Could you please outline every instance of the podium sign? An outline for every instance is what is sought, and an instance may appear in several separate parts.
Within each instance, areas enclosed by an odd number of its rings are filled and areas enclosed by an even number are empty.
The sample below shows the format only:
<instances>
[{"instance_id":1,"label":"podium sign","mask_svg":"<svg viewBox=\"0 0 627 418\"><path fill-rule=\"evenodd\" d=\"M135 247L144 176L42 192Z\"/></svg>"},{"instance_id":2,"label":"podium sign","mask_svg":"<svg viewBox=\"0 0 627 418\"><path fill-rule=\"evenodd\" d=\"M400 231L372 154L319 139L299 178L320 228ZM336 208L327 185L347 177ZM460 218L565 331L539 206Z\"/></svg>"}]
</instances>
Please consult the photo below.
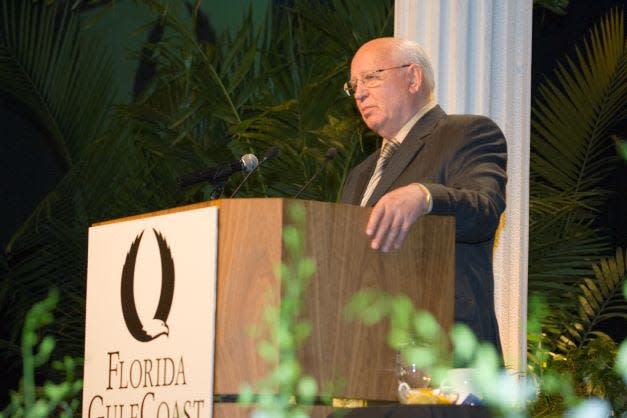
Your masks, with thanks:
<instances>
[{"instance_id":1,"label":"podium sign","mask_svg":"<svg viewBox=\"0 0 627 418\"><path fill-rule=\"evenodd\" d=\"M217 261L217 207L206 207L197 209L132 220L125 220L91 227L89 233L83 410L83 417L137 417L144 416L177 417L185 416L211 417L213 405L213 380Z\"/></svg>"}]
</instances>

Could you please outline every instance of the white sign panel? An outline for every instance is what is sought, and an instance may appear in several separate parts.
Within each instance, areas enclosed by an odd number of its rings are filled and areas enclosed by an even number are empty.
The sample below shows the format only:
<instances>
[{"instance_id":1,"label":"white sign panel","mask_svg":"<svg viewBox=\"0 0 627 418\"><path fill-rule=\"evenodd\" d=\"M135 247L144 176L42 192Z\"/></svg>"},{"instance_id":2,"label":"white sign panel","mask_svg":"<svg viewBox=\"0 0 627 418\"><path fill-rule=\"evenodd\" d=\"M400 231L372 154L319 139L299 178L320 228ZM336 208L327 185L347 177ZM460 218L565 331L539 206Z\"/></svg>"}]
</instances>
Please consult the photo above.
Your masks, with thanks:
<instances>
[{"instance_id":1,"label":"white sign panel","mask_svg":"<svg viewBox=\"0 0 627 418\"><path fill-rule=\"evenodd\" d=\"M211 417L213 401L213 372L217 261L217 207L211 207L92 227L89 231L83 408L83 416L92 418L111 417L137 418L144 417Z\"/></svg>"}]
</instances>

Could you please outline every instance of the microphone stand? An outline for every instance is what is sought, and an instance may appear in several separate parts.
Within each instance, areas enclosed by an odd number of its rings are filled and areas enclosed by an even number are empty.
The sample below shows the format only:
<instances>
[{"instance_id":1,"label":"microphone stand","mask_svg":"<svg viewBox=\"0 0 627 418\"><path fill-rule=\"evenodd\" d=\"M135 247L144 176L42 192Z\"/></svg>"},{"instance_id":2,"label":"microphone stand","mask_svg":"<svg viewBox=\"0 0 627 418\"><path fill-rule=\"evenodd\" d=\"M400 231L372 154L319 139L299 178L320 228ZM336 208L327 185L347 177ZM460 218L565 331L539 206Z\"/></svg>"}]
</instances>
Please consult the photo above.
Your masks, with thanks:
<instances>
[{"instance_id":1,"label":"microphone stand","mask_svg":"<svg viewBox=\"0 0 627 418\"><path fill-rule=\"evenodd\" d=\"M225 184L223 183L215 185L215 186L210 196L209 200L215 200L220 198L224 191Z\"/></svg>"},{"instance_id":2,"label":"microphone stand","mask_svg":"<svg viewBox=\"0 0 627 418\"><path fill-rule=\"evenodd\" d=\"M209 182L214 186L214 188L210 196L210 200L215 200L221 197L224 192L225 186L226 183L230 176L230 174L228 175L222 175L219 177L213 179Z\"/></svg>"},{"instance_id":3,"label":"microphone stand","mask_svg":"<svg viewBox=\"0 0 627 418\"><path fill-rule=\"evenodd\" d=\"M337 152L335 148L329 148L326 153L324 162L320 166L313 176L303 185L293 197L294 199L299 197L302 192L318 177L327 164L337 156Z\"/></svg>"},{"instance_id":4,"label":"microphone stand","mask_svg":"<svg viewBox=\"0 0 627 418\"><path fill-rule=\"evenodd\" d=\"M261 165L264 161L265 163L265 159L263 159L256 168L247 173L243 179L229 197L232 198L235 196L242 186L252 174L252 173L256 171L260 164Z\"/></svg>"}]
</instances>

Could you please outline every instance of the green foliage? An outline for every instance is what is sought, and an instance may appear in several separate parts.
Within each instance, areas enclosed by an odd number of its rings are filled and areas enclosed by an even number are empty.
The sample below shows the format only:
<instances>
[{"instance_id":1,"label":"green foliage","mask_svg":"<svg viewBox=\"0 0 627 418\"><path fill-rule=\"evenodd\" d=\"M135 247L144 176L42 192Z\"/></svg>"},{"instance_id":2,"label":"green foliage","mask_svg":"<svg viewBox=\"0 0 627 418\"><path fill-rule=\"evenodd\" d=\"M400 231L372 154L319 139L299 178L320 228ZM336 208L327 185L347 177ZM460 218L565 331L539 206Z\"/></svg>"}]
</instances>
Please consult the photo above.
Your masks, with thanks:
<instances>
[{"instance_id":1,"label":"green foliage","mask_svg":"<svg viewBox=\"0 0 627 418\"><path fill-rule=\"evenodd\" d=\"M593 267L595 278L583 278L578 288L572 290L577 293L572 297L576 302L572 305L559 309L548 309L547 305L533 298L529 310L533 315L530 319L528 330L529 349L528 354L528 370L542 383L542 395L535 407L535 416L547 416L563 412L566 408L575 404L582 398L595 397L608 400L616 412L624 412L627 408L627 387L620 377L621 357L617 344L607 335L597 328L601 322L612 318L625 319L627 313L625 299L621 292L625 285L627 276L625 250L618 248L615 257L605 258ZM570 382L570 386L563 386L560 376ZM551 318L548 322L546 316Z\"/></svg>"},{"instance_id":2,"label":"green foliage","mask_svg":"<svg viewBox=\"0 0 627 418\"><path fill-rule=\"evenodd\" d=\"M169 155L170 159L159 163L175 164L172 154L173 148L181 151L178 166L185 165L188 171L249 152L259 152L272 146L277 146L281 153L278 159L264 166L248 180L240 195L290 196L316 171L327 147L334 146L340 155L325 171L318 182L305 192L304 197L322 200L336 200L349 167L365 153L362 137L365 130L358 117L350 98L342 95L341 87L347 76L347 64L352 54L367 33L376 29L391 30L391 2L334 2L324 6L316 2L296 1L290 9L278 7L270 10L264 25L256 31L249 14L234 39L227 33L219 37L214 44L197 41L191 29L157 2L146 2L158 13L165 26L175 34L152 46L157 75L140 98L122 111L125 123L143 134L147 146L159 146L158 155ZM337 28L351 26L353 30L350 38L328 37L329 19L337 23ZM192 201L206 198L208 193L199 186L186 191L187 200ZM359 17L365 21L356 25L353 10L367 10L369 14ZM235 175L226 188L228 193L240 179ZM372 26L368 24L372 19L384 23ZM375 146L372 135L369 149Z\"/></svg>"},{"instance_id":3,"label":"green foliage","mask_svg":"<svg viewBox=\"0 0 627 418\"><path fill-rule=\"evenodd\" d=\"M577 303L572 306L566 307L554 314L562 316L564 322L562 327L561 334L556 340L556 347L561 353L566 353L572 348L582 347L596 338L610 339L607 335L597 330L599 323L611 319L627 319L627 303L622 294L622 289L627 279L627 251L618 248L615 257L605 258L598 264L593 265L594 279L584 278L576 289L574 297Z\"/></svg>"},{"instance_id":4,"label":"green foliage","mask_svg":"<svg viewBox=\"0 0 627 418\"><path fill-rule=\"evenodd\" d=\"M570 0L533 0L534 6L537 5L556 14L562 15L566 14L566 8L568 7Z\"/></svg>"},{"instance_id":5,"label":"green foliage","mask_svg":"<svg viewBox=\"0 0 627 418\"><path fill-rule=\"evenodd\" d=\"M627 161L627 141L623 140L622 141L620 140L616 137L614 137L614 138L618 153L623 160Z\"/></svg>"},{"instance_id":6,"label":"green foliage","mask_svg":"<svg viewBox=\"0 0 627 418\"><path fill-rule=\"evenodd\" d=\"M590 341L569 355L564 367L569 369L574 377L575 392L581 396L605 399L610 401L614 410L619 415L627 410L627 387L622 381L621 377L615 372L614 367L618 349L617 345L614 341L604 338L597 338Z\"/></svg>"},{"instance_id":7,"label":"green foliage","mask_svg":"<svg viewBox=\"0 0 627 418\"><path fill-rule=\"evenodd\" d=\"M68 356L61 361L53 361L53 368L64 374L64 381L58 384L48 381L41 386L37 386L35 380L35 370L48 362L55 347L55 340L49 336L40 337L41 329L53 323L53 316L52 312L58 303L59 297L58 291L52 290L44 300L35 304L27 313L22 334L22 355L23 377L19 392L11 392L11 402L5 410L0 413L0 417L46 417L54 415L63 418L73 417L79 406L78 397L82 388L82 380L75 378L75 370L78 365L74 359Z\"/></svg>"},{"instance_id":8,"label":"green foliage","mask_svg":"<svg viewBox=\"0 0 627 418\"><path fill-rule=\"evenodd\" d=\"M544 302L534 299L530 307L529 340L533 348L529 350L528 366L530 374L538 383L540 391L538 399L533 408L533 416L540 417L562 415L567 409L578 407L584 399L602 399L610 402L615 413L625 412L627 387L620 376L619 357L616 343L604 334L598 334L596 338L586 340L561 354L550 350L554 343L552 339L541 333L541 329L538 325L549 310Z\"/></svg>"},{"instance_id":9,"label":"green foliage","mask_svg":"<svg viewBox=\"0 0 627 418\"><path fill-rule=\"evenodd\" d=\"M93 182L86 188L77 186L98 174L98 168L85 159L107 128L111 105L111 67L108 55L96 42L81 31L77 13L65 3L55 2L6 0L1 4L0 47L0 89L28 107L34 123L44 130L50 147L67 170L66 176L38 206L23 225L17 230L5 251L6 268L1 273L0 300L3 322L4 349L0 353L8 369L20 367L19 338L27 309L47 294L49 288L56 286L68 303L58 307L55 314L63 332L54 329L56 341L67 354L82 355L82 341L84 309L83 297L86 231L89 220L88 202L93 197L106 198L106 193ZM107 175L112 168L108 160L109 155L103 154L101 166L109 163ZM91 204L101 205L101 199Z\"/></svg>"},{"instance_id":10,"label":"green foliage","mask_svg":"<svg viewBox=\"0 0 627 418\"><path fill-rule=\"evenodd\" d=\"M576 59L567 57L554 74L554 81L548 80L542 85L532 107L529 280L530 312L537 309L544 311L530 322L528 337L528 363L530 372L540 383L541 393L534 410L534 416L556 416L577 405L582 398L597 397L610 401L616 413L624 412L626 387L614 371L620 359L616 343L599 329L599 325L610 319L625 319L627 315L627 301L621 294L626 275L626 252L619 247L611 258L608 233L594 226L610 191L604 188L603 181L618 165L619 159L612 153L614 144L620 143L613 133L627 115L627 47L623 12L613 11L591 30L582 47L576 49ZM542 295L546 305L536 303L533 295Z\"/></svg>"},{"instance_id":11,"label":"green foliage","mask_svg":"<svg viewBox=\"0 0 627 418\"><path fill-rule=\"evenodd\" d=\"M110 84L111 80L110 60L107 54L103 54L95 40L80 35L78 14L59 1L46 6L43 1L3 1L1 15L3 19L0 32L0 90L13 96L27 106L43 129L47 132L51 147L67 168L76 161L81 151L102 130L111 102Z\"/></svg>"},{"instance_id":12,"label":"green foliage","mask_svg":"<svg viewBox=\"0 0 627 418\"><path fill-rule=\"evenodd\" d=\"M297 356L299 348L303 346L311 331L311 325L302 318L302 311L304 296L309 281L315 272L315 261L303 255L303 229L305 212L302 205L294 204L289 207L288 213L291 224L283 228L283 241L288 261L277 267L276 275L281 279L282 296L280 306L268 306L263 313L264 322L262 331L258 333L260 339L258 343L259 353L266 362L276 366L272 372L254 386L247 384L240 389L239 402L245 405L254 405L254 415L259 416L293 418L307 416L311 405L315 402L318 391L318 385L312 377L304 374Z\"/></svg>"},{"instance_id":13,"label":"green foliage","mask_svg":"<svg viewBox=\"0 0 627 418\"><path fill-rule=\"evenodd\" d=\"M616 363L615 367L617 372L622 378L624 383L627 384L627 340L621 343L619 350L617 354ZM627 282L625 282L623 286L623 295L626 300L627 298Z\"/></svg>"},{"instance_id":14,"label":"green foliage","mask_svg":"<svg viewBox=\"0 0 627 418\"><path fill-rule=\"evenodd\" d=\"M617 157L611 152L613 146L610 134L627 115L627 49L625 38L623 13L611 12L600 24L592 29L582 48L576 48L576 60L566 57L566 64L560 64L554 75L556 81L546 80L541 86L532 106L530 210L529 292L544 292L552 306L569 305L573 300L562 297L584 277L591 274L590 265L601 256L609 254L608 236L594 227L594 221L605 203L608 192L602 185L602 181L616 167Z\"/></svg>"},{"instance_id":15,"label":"green foliage","mask_svg":"<svg viewBox=\"0 0 627 418\"><path fill-rule=\"evenodd\" d=\"M537 298L531 299L529 329L532 340L537 341L536 349L530 350L530 358L537 360L530 364L530 378L515 375L501 367L501 361L492 345L478 342L470 329L463 325L455 324L447 338L429 313L418 311L408 302L405 296L393 296L372 291L362 291L355 295L347 309L348 318L358 319L367 324L373 324L386 319L390 319L389 343L392 348L402 351L408 339L416 342L406 353L412 362L433 377L432 386L437 389L451 364L450 357L446 350L447 345L441 346L439 341L449 341L455 360L474 370L472 379L484 401L498 416L513 417L533 416L537 417L566 415L580 417L607 416L609 405L599 399L611 400L613 410L619 414L625 411L627 389L621 376L614 371L617 348L614 342L606 338L591 339L576 349L569 350L568 356L553 354L543 346L545 339L540 333L544 317L550 311L545 303ZM618 358L619 370L625 370L624 359ZM405 318L396 318L400 313Z\"/></svg>"},{"instance_id":16,"label":"green foliage","mask_svg":"<svg viewBox=\"0 0 627 418\"><path fill-rule=\"evenodd\" d=\"M346 318L351 320L358 319L368 325L376 324L385 318L389 318L390 326L387 338L388 345L400 353L407 361L417 364L437 381L441 379L441 373L451 366L451 360L448 355L448 342L441 327L429 313L416 310L411 300L405 295L392 296L376 291L367 289L360 291L354 295L346 309Z\"/></svg>"},{"instance_id":17,"label":"green foliage","mask_svg":"<svg viewBox=\"0 0 627 418\"><path fill-rule=\"evenodd\" d=\"M501 368L501 360L495 349L491 344L479 342L473 333L467 326L460 324L454 325L448 336L430 313L416 309L405 295L394 296L370 290L363 290L354 295L346 309L348 319L356 319L371 325L389 318L388 344L410 362L430 376L433 388L438 388L443 381L448 370L455 364L456 367L468 367L473 369L472 380L483 396L483 401L501 415L511 417L524 416L527 401L533 397L534 388L524 380L510 374Z\"/></svg>"}]
</instances>

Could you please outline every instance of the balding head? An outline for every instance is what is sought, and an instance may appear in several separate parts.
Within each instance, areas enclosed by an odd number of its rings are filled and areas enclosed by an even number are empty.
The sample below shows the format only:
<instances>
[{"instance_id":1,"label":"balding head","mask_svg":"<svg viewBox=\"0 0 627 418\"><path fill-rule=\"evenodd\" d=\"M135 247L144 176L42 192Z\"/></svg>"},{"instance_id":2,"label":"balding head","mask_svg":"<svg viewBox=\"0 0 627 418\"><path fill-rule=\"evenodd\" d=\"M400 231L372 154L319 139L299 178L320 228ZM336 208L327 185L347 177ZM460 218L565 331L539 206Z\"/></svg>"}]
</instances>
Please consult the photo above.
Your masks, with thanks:
<instances>
[{"instance_id":1,"label":"balding head","mask_svg":"<svg viewBox=\"0 0 627 418\"><path fill-rule=\"evenodd\" d=\"M364 44L357 52L358 54L362 49L379 51L380 54L387 55L393 57L397 62L412 63L416 64L421 67L423 76L423 83L424 93L429 97L433 96L435 88L435 80L433 68L429 57L420 44L414 41L400 38L388 37L374 39Z\"/></svg>"}]
</instances>

